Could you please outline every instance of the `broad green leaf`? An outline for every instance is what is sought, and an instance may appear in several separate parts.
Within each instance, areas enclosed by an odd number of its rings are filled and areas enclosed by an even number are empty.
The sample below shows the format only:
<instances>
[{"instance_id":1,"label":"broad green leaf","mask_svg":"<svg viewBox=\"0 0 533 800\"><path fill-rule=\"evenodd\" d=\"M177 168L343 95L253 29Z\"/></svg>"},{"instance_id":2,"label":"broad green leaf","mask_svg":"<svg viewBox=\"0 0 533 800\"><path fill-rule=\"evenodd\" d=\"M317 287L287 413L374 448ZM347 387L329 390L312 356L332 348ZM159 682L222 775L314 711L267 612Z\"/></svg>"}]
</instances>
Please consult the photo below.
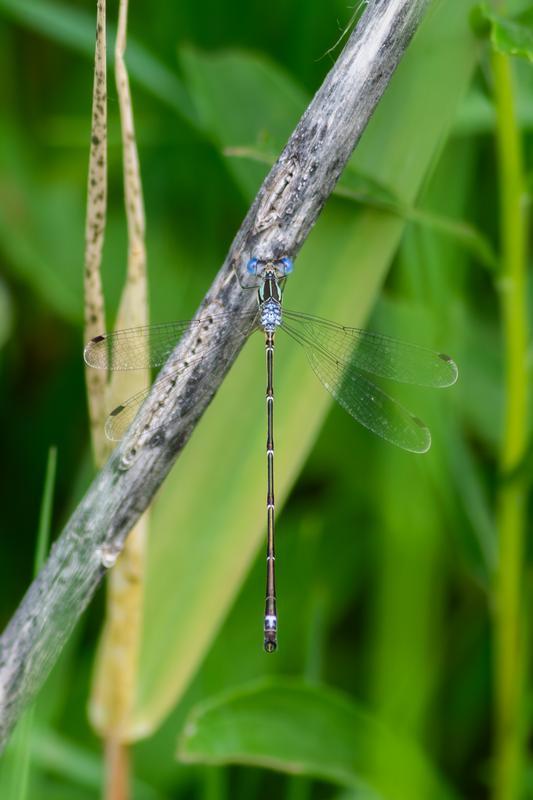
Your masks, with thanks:
<instances>
[{"instance_id":1,"label":"broad green leaf","mask_svg":"<svg viewBox=\"0 0 533 800\"><path fill-rule=\"evenodd\" d=\"M473 11L473 26L480 34L489 33L492 47L497 51L503 54L523 58L533 63L533 10L529 10L515 18L510 18L497 14L484 2Z\"/></svg>"},{"instance_id":2,"label":"broad green leaf","mask_svg":"<svg viewBox=\"0 0 533 800\"><path fill-rule=\"evenodd\" d=\"M131 738L146 736L184 693L233 602L263 539L265 493L263 341L258 334L250 340L162 489L155 503L145 605L145 626L139 675L138 702L130 727ZM454 0L433 10L406 56L355 153L354 167L388 189L412 205L454 120L455 113L473 72L475 54L463 0ZM332 200L306 243L286 291L286 305L356 325L363 325L376 299L403 232L404 221L384 211L354 209L351 204ZM286 137L301 108L293 105L299 93L286 76L287 90L278 93L280 107L269 114L270 104L261 105L261 97L272 98L272 86L280 82L279 69L272 75L263 59L229 54L199 57L196 104L221 147L252 141L271 130ZM277 503L280 510L316 437L331 402L295 345L279 337L275 365ZM261 175L244 175L245 163L234 173L248 199L252 197ZM258 588L257 649L261 649L261 592ZM239 97L238 109L230 100Z\"/></svg>"},{"instance_id":3,"label":"broad green leaf","mask_svg":"<svg viewBox=\"0 0 533 800\"><path fill-rule=\"evenodd\" d=\"M257 55L252 56L236 52L228 52L220 54L203 54L191 48L183 48L180 53L180 59L200 123L220 150L230 146L240 147L255 143L272 150L277 144L285 142L307 105L307 98L304 92L290 80L280 67ZM267 171L262 164L253 162L244 164L239 160L231 160L227 163L247 198L253 197Z\"/></svg>"},{"instance_id":4,"label":"broad green leaf","mask_svg":"<svg viewBox=\"0 0 533 800\"><path fill-rule=\"evenodd\" d=\"M198 705L188 717L179 745L178 756L183 762L210 764L242 764L266 767L291 774L308 776L368 792L378 800L408 800L408 796L399 789L404 774L417 774L426 791L425 795L435 800L453 797L413 743L389 730L363 708L352 700L328 688L285 679L270 679L223 694ZM372 761L372 753L378 746L381 752L387 754L387 762L380 766Z\"/></svg>"}]
</instances>

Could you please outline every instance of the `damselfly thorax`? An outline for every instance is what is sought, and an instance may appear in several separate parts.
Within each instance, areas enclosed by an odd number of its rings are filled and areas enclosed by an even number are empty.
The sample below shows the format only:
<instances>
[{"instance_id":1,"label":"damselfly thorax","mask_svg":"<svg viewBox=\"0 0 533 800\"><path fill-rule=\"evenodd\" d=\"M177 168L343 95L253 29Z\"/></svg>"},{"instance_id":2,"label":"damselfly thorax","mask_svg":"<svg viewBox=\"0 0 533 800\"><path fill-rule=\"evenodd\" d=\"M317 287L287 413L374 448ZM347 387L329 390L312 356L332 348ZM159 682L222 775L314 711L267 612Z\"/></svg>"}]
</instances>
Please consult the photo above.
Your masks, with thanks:
<instances>
[{"instance_id":1,"label":"damselfly thorax","mask_svg":"<svg viewBox=\"0 0 533 800\"><path fill-rule=\"evenodd\" d=\"M258 288L259 323L263 331L273 333L282 324L282 304L283 282L292 269L292 262L287 258L276 261L262 262L254 258L248 262L248 272L257 276L260 281Z\"/></svg>"}]
</instances>

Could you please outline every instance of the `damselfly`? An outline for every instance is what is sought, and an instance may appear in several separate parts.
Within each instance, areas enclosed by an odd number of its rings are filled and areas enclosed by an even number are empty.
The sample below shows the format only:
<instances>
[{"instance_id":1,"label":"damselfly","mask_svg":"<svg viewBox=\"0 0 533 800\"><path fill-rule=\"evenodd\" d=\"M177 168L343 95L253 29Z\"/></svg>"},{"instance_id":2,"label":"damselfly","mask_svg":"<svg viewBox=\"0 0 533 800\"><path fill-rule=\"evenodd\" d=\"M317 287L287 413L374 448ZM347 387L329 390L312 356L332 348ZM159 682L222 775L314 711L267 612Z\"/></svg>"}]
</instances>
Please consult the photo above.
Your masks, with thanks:
<instances>
[{"instance_id":1,"label":"damselfly","mask_svg":"<svg viewBox=\"0 0 533 800\"><path fill-rule=\"evenodd\" d=\"M254 277L258 306L250 328L250 314L223 312L220 316L236 330L242 325L244 337L249 330L261 330L265 335L267 382L266 395L267 423L267 574L264 625L264 648L269 653L277 648L277 621L275 575L274 510L274 459L273 416L274 400L273 369L275 334L279 327L302 346L316 375L341 406L361 424L387 441L413 453L425 453L431 445L431 434L424 423L370 380L369 375L409 384L439 388L454 385L458 374L456 365L449 356L373 332L345 326L303 313L282 309L282 297L285 280L293 267L291 258L285 257L277 259L250 259L246 269ZM211 328L217 317L209 315L193 320L148 326L95 337L87 344L84 354L86 363L93 367L118 370L141 369L163 365L172 352L180 336L187 331L197 332L193 356L159 381L167 395L176 390L182 376L220 344L208 337L205 345L202 332ZM123 436L149 392L149 390L136 395L113 410L107 420L105 430L107 437L116 441Z\"/></svg>"}]
</instances>

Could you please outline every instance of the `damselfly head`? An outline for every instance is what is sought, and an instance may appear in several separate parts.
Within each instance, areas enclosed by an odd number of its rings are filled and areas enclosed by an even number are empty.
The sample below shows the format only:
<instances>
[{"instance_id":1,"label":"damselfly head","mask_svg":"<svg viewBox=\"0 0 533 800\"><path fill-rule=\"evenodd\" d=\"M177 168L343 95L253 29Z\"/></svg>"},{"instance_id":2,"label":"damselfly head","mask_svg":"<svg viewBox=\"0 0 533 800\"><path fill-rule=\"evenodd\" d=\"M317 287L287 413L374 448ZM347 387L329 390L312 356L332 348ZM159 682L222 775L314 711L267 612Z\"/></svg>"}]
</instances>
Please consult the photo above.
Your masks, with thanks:
<instances>
[{"instance_id":1,"label":"damselfly head","mask_svg":"<svg viewBox=\"0 0 533 800\"><path fill-rule=\"evenodd\" d=\"M247 273L261 277L272 272L275 278L280 279L285 277L293 271L293 260L286 256L278 259L260 259L256 257L250 258L247 264Z\"/></svg>"}]
</instances>

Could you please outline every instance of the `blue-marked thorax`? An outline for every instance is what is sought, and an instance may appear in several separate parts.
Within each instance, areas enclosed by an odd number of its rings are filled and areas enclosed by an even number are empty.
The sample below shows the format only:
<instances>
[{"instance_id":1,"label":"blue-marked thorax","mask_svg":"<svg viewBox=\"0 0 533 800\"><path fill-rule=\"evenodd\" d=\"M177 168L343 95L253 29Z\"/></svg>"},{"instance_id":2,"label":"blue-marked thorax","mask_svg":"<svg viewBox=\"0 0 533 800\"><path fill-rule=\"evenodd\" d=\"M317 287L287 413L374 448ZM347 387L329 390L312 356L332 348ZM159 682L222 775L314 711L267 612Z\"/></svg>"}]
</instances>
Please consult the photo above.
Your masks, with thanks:
<instances>
[{"instance_id":1,"label":"blue-marked thorax","mask_svg":"<svg viewBox=\"0 0 533 800\"><path fill-rule=\"evenodd\" d=\"M281 304L273 299L269 299L260 306L260 323L263 330L271 332L275 331L281 324L282 320L282 311Z\"/></svg>"},{"instance_id":2,"label":"blue-marked thorax","mask_svg":"<svg viewBox=\"0 0 533 800\"><path fill-rule=\"evenodd\" d=\"M268 331L273 331L282 324L282 309L281 305L282 295L282 290L279 282L274 272L267 272L263 282L258 290L258 300L260 312L260 323L263 330Z\"/></svg>"}]
</instances>

